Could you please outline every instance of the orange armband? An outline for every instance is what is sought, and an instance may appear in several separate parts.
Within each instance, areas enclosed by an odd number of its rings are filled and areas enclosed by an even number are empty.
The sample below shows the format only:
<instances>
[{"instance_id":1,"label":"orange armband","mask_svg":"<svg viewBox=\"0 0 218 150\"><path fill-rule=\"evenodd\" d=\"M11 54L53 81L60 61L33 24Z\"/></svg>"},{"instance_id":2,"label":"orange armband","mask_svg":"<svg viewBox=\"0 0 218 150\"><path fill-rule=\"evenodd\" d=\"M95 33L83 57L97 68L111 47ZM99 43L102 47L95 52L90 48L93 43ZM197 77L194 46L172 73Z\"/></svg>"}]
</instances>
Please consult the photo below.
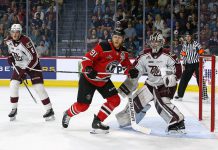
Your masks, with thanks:
<instances>
[{"instance_id":1,"label":"orange armband","mask_svg":"<svg viewBox=\"0 0 218 150\"><path fill-rule=\"evenodd\" d=\"M187 56L186 52L182 51L180 54L183 56Z\"/></svg>"},{"instance_id":2,"label":"orange armband","mask_svg":"<svg viewBox=\"0 0 218 150\"><path fill-rule=\"evenodd\" d=\"M200 49L198 52L200 55L204 53L206 51L204 49Z\"/></svg>"}]
</instances>

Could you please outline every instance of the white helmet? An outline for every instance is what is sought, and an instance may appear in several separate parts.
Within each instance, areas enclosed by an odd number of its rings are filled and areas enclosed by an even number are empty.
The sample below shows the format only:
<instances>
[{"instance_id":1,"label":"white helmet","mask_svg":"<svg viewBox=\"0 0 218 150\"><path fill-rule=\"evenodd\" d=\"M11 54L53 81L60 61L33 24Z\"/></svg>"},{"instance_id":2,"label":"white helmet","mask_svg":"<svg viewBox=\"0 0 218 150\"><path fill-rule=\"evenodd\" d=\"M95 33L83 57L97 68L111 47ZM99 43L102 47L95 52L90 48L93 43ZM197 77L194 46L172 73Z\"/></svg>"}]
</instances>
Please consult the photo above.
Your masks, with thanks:
<instances>
[{"instance_id":1,"label":"white helmet","mask_svg":"<svg viewBox=\"0 0 218 150\"><path fill-rule=\"evenodd\" d=\"M163 35L157 32L156 32L151 35L149 41L150 39L149 44L152 49L152 53L158 53L159 51L163 46L164 40Z\"/></svg>"},{"instance_id":2,"label":"white helmet","mask_svg":"<svg viewBox=\"0 0 218 150\"><path fill-rule=\"evenodd\" d=\"M14 24L11 26L11 30L9 31L20 31L21 34L22 30L22 26L19 24Z\"/></svg>"}]
</instances>

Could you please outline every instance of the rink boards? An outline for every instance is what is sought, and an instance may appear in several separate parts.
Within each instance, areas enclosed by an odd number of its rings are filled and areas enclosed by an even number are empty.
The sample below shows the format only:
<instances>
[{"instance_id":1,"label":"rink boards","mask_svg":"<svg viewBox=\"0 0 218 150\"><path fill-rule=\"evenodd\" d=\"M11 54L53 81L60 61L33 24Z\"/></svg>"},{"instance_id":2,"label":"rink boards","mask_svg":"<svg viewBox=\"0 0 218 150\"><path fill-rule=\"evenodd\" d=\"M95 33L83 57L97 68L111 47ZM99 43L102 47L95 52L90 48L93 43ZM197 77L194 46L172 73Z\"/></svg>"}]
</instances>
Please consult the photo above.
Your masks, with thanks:
<instances>
[{"instance_id":1,"label":"rink boards","mask_svg":"<svg viewBox=\"0 0 218 150\"><path fill-rule=\"evenodd\" d=\"M48 71L55 71L53 70L62 71L80 71L81 67L80 65L81 61L81 58L42 58L41 60L40 58L41 65L43 70ZM44 75L45 83L46 86L59 86L74 87L78 86L79 74L65 73L45 72L42 74ZM7 61L8 60L4 58L0 58L0 86L7 86L9 85L9 81L12 71L12 67L8 65ZM122 75L113 75L111 79L117 87L118 86L125 80L126 76ZM205 70L204 75L208 84L210 84L210 76L211 70L210 65L210 61L209 61L205 63ZM195 76L193 76L190 81L187 90L192 91L198 91L197 84ZM117 66L117 67L114 72L120 74L118 73L123 73L123 69L121 66ZM144 76L140 78L139 82L141 87L146 78L146 76ZM218 85L217 80L216 81L216 85ZM217 75L217 70L216 73Z\"/></svg>"}]
</instances>

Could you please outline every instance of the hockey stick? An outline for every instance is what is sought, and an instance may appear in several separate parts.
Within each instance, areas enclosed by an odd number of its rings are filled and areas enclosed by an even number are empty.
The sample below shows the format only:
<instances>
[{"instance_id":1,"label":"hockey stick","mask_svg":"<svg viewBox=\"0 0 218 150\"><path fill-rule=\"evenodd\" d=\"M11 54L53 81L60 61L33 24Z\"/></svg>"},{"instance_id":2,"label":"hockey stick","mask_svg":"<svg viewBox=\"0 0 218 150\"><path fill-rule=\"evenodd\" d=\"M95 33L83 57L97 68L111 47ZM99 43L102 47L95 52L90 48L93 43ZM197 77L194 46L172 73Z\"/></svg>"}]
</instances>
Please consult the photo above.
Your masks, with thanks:
<instances>
[{"instance_id":1,"label":"hockey stick","mask_svg":"<svg viewBox=\"0 0 218 150\"><path fill-rule=\"evenodd\" d=\"M52 71L48 71L36 69L27 67L29 69L33 71L42 72L46 72L61 73L89 73L87 72L73 71L54 71L56 70ZM103 74L110 75L127 75L129 74L119 73L115 73L107 72L109 73L105 72L98 72L98 74L102 74L105 75ZM142 74L145 76L147 76L147 74Z\"/></svg>"},{"instance_id":2,"label":"hockey stick","mask_svg":"<svg viewBox=\"0 0 218 150\"><path fill-rule=\"evenodd\" d=\"M29 89L27 85L21 77L21 80L24 84L26 88L31 96L35 103L37 103L36 99L35 98ZM13 66L18 75L19 75L19 73L15 65L14 64L13 62L12 64Z\"/></svg>"},{"instance_id":3,"label":"hockey stick","mask_svg":"<svg viewBox=\"0 0 218 150\"><path fill-rule=\"evenodd\" d=\"M139 132L146 133L144 134L149 134L151 133L151 129L149 128L144 127L137 124L136 121L136 116L135 112L133 99L132 94L131 92L128 96L129 109L130 113L131 127L135 130Z\"/></svg>"},{"instance_id":4,"label":"hockey stick","mask_svg":"<svg viewBox=\"0 0 218 150\"><path fill-rule=\"evenodd\" d=\"M33 71L42 72L49 72L62 73L89 73L87 72L73 71L54 71L56 70L52 71L46 71L37 69L29 68L29 67L27 68ZM112 73L108 72L110 73L102 72L98 72L98 74L114 75L127 75L123 73Z\"/></svg>"}]
</instances>

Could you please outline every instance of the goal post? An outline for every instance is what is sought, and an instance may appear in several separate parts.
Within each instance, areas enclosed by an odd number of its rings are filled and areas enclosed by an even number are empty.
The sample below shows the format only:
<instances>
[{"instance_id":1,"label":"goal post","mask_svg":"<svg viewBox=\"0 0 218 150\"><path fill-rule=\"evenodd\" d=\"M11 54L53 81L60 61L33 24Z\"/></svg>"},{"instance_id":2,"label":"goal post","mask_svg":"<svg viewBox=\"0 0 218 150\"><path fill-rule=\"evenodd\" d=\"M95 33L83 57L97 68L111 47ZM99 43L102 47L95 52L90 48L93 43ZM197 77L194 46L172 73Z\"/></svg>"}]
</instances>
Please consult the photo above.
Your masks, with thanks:
<instances>
[{"instance_id":1,"label":"goal post","mask_svg":"<svg viewBox=\"0 0 218 150\"><path fill-rule=\"evenodd\" d=\"M199 120L201 121L203 118L203 101L205 97L205 92L204 87L207 89L206 83L208 78L210 81L211 88L208 90L210 93L209 98L210 96L211 101L210 112L210 131L213 132L214 132L215 128L215 96L216 90L215 92L215 87L216 79L215 81L216 71L216 56L214 55L201 55L199 59ZM204 66L205 62L210 62L209 69L204 69ZM206 81L205 79L206 77Z\"/></svg>"}]
</instances>

